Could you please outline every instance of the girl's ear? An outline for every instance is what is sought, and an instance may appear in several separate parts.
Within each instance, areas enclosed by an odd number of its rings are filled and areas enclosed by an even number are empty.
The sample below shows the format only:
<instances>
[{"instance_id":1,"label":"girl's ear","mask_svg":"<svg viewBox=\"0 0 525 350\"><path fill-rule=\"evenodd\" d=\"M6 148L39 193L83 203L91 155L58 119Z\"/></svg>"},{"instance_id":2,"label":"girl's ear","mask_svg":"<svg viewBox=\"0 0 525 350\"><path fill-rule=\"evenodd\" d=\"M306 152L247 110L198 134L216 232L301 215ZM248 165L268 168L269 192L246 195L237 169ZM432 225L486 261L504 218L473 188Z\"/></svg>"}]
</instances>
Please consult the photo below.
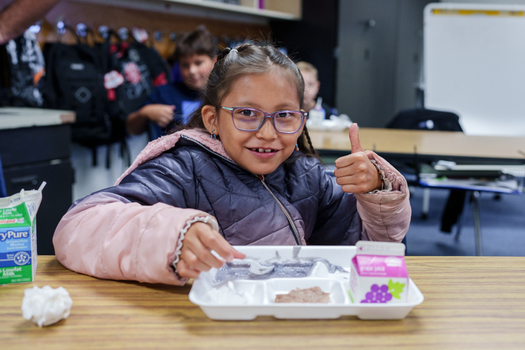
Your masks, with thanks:
<instances>
[{"instance_id":1,"label":"girl's ear","mask_svg":"<svg viewBox=\"0 0 525 350\"><path fill-rule=\"evenodd\" d=\"M217 120L217 113L216 108L210 105L204 105L201 111L202 119L202 120L207 131L211 134L216 134L218 129Z\"/></svg>"}]
</instances>

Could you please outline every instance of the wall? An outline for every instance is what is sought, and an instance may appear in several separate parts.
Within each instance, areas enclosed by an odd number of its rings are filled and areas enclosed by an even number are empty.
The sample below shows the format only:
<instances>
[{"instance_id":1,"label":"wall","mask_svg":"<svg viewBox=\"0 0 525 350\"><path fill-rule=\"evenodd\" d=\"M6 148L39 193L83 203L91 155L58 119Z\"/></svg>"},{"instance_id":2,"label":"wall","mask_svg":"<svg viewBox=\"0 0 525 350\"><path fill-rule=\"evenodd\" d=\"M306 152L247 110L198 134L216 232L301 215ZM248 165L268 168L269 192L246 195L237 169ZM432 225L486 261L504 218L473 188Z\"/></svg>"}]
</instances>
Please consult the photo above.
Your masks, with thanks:
<instances>
[{"instance_id":1,"label":"wall","mask_svg":"<svg viewBox=\"0 0 525 350\"><path fill-rule=\"evenodd\" d=\"M423 13L424 6L431 1L425 0L367 0L366 2L358 0L346 0L340 2L338 37L338 60L337 64L336 101L339 111L349 115L352 120L365 127L384 127L400 109L413 108L418 105L418 83L420 78L422 45Z\"/></svg>"},{"instance_id":2,"label":"wall","mask_svg":"<svg viewBox=\"0 0 525 350\"><path fill-rule=\"evenodd\" d=\"M335 93L336 59L335 54L337 43L337 15L339 7L339 1L335 0L303 0L302 7L302 20L298 22L288 21L270 21L273 38L279 43L283 43L291 56L296 62L302 60L312 63L318 70L318 76L321 83L319 94L329 104L335 106Z\"/></svg>"}]
</instances>

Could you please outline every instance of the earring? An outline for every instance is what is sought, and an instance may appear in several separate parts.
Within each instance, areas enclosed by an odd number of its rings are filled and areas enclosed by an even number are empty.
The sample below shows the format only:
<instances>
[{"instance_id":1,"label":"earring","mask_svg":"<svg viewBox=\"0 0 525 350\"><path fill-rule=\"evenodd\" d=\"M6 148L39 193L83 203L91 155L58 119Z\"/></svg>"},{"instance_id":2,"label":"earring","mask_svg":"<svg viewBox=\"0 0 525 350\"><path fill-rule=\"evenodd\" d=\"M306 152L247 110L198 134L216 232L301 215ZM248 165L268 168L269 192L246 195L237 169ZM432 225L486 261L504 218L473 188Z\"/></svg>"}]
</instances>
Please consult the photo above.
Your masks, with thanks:
<instances>
[{"instance_id":1,"label":"earring","mask_svg":"<svg viewBox=\"0 0 525 350\"><path fill-rule=\"evenodd\" d=\"M299 151L299 147L297 143L296 142L295 150L298 151Z\"/></svg>"},{"instance_id":2,"label":"earring","mask_svg":"<svg viewBox=\"0 0 525 350\"><path fill-rule=\"evenodd\" d=\"M212 128L210 138L212 139L216 139L216 135L214 133L215 129Z\"/></svg>"}]
</instances>

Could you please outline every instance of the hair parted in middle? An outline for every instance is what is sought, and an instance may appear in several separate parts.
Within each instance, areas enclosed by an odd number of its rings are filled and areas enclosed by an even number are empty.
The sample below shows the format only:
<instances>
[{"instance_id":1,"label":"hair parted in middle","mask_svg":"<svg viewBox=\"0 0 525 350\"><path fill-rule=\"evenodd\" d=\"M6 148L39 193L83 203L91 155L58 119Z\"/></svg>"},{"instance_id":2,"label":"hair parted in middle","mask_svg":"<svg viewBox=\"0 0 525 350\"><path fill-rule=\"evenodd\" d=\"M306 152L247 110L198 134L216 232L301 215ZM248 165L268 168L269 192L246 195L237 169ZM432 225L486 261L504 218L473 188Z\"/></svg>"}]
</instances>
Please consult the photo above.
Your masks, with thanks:
<instances>
[{"instance_id":1,"label":"hair parted in middle","mask_svg":"<svg viewBox=\"0 0 525 350\"><path fill-rule=\"evenodd\" d=\"M226 48L218 55L217 60L211 73L203 93L203 99L201 104L197 110L193 113L188 123L184 128L189 129L197 128L205 129L202 117L202 108L207 105L211 105L217 109L220 108L222 100L229 92L234 82L240 77L251 74L264 74L276 69L280 69L284 77L292 80L296 88L297 94L301 109L303 108L304 88L304 81L302 76L295 63L287 56L271 45L259 45L249 43L233 48ZM299 148L304 154L319 157L313 146L305 124L302 133L298 139Z\"/></svg>"}]
</instances>

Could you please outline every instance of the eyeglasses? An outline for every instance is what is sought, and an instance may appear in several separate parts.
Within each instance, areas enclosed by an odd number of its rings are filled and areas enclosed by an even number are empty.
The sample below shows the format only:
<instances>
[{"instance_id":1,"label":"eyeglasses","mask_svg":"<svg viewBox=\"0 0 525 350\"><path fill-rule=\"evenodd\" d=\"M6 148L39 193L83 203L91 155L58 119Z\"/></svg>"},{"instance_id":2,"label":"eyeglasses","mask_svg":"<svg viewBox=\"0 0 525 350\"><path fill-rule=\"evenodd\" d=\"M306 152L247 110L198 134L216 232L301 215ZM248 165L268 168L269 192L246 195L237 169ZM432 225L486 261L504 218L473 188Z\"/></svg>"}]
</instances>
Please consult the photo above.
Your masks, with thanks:
<instances>
[{"instance_id":1,"label":"eyeglasses","mask_svg":"<svg viewBox=\"0 0 525 350\"><path fill-rule=\"evenodd\" d=\"M262 127L266 119L267 118L271 118L273 126L277 132L288 134L296 133L302 126L307 115L307 113L301 111L287 110L283 110L272 113L267 113L258 109L243 107L220 107L223 109L231 111L233 123L238 130L245 131L257 131Z\"/></svg>"}]
</instances>

